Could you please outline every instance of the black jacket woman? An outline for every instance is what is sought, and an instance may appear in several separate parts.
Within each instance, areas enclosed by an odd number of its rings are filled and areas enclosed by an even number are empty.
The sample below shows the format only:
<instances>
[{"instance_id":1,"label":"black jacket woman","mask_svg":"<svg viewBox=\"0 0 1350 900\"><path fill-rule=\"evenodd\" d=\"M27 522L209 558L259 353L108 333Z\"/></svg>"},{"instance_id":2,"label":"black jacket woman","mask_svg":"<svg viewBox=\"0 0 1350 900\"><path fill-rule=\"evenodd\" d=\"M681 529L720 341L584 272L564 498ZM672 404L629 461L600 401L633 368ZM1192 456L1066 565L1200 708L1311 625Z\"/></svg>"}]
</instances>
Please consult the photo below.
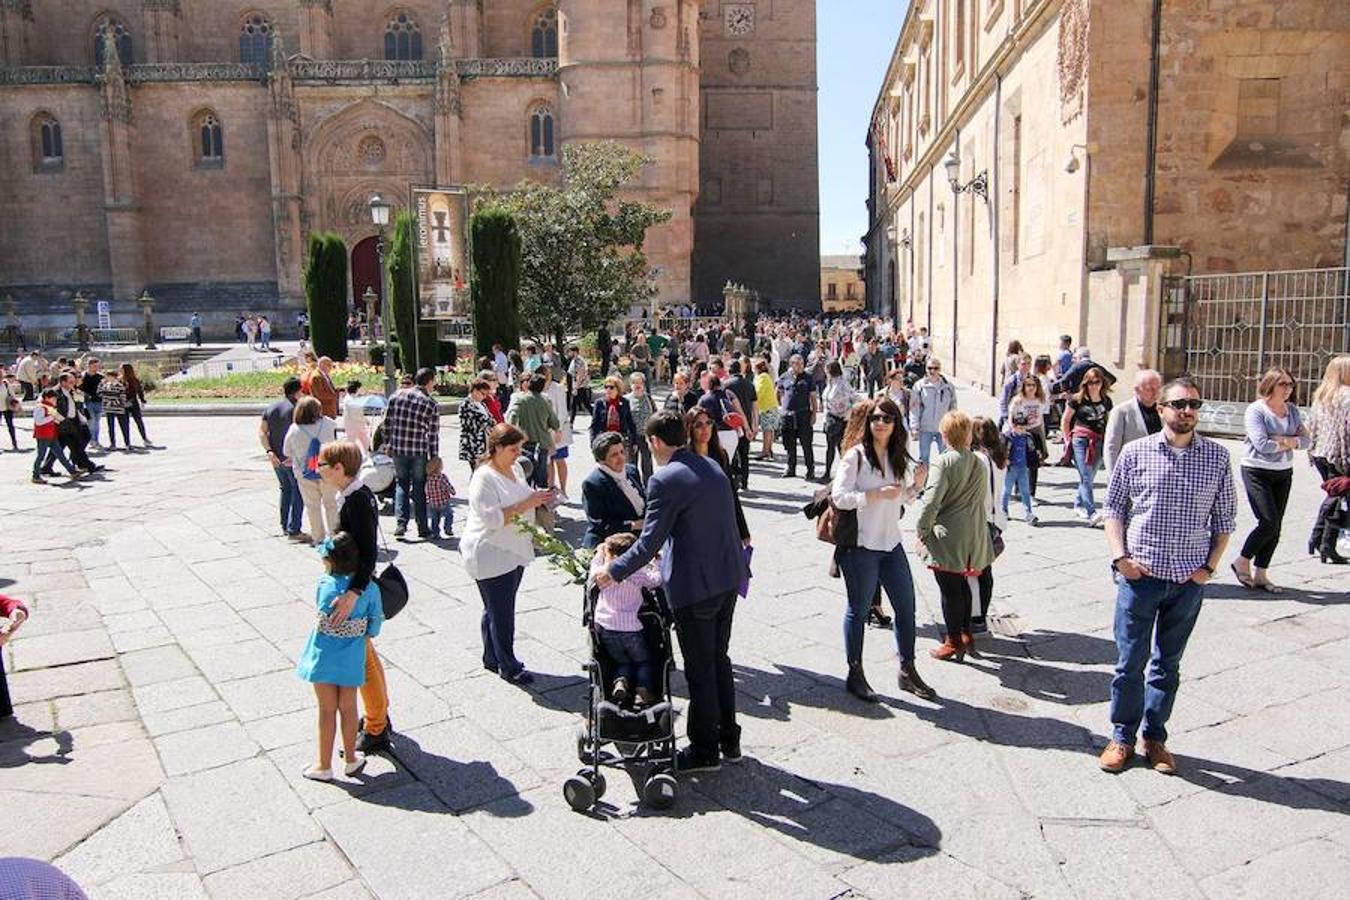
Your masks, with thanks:
<instances>
[{"instance_id":1,"label":"black jacket woman","mask_svg":"<svg viewBox=\"0 0 1350 900\"><path fill-rule=\"evenodd\" d=\"M600 434L592 444L593 455L599 465L582 483L582 501L588 524L582 542L583 547L594 548L611 535L625 532L637 534L641 531L646 503L645 493L637 467L627 463L627 455L621 435L615 432Z\"/></svg>"},{"instance_id":2,"label":"black jacket woman","mask_svg":"<svg viewBox=\"0 0 1350 900\"><path fill-rule=\"evenodd\" d=\"M714 424L710 415L701 407L696 407L685 413L686 432L689 437L689 449L698 455L710 457L716 460L732 484L735 519L739 535L743 542L750 541L750 534L737 489L737 479L733 476L729 459L716 438Z\"/></svg>"},{"instance_id":3,"label":"black jacket woman","mask_svg":"<svg viewBox=\"0 0 1350 900\"><path fill-rule=\"evenodd\" d=\"M590 431L592 442L601 435L608 432L620 434L627 443L634 444L640 439L629 403L623 395L624 383L618 376L611 375L605 379L602 397L594 401Z\"/></svg>"}]
</instances>

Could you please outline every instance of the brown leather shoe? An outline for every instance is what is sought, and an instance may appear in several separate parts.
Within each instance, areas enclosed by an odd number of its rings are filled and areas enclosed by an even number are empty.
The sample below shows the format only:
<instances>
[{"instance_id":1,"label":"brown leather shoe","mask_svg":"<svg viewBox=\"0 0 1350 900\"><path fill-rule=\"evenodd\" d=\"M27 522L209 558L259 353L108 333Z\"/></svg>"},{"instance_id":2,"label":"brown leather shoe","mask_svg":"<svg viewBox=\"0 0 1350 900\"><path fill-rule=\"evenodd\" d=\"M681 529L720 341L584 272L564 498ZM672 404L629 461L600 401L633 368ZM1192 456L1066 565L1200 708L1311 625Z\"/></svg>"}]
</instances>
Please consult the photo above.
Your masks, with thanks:
<instances>
[{"instance_id":1,"label":"brown leather shoe","mask_svg":"<svg viewBox=\"0 0 1350 900\"><path fill-rule=\"evenodd\" d=\"M1148 764L1158 773L1168 775L1175 775L1177 770L1174 757L1167 749L1164 742L1145 739L1144 744L1144 750Z\"/></svg>"},{"instance_id":2,"label":"brown leather shoe","mask_svg":"<svg viewBox=\"0 0 1350 900\"><path fill-rule=\"evenodd\" d=\"M930 655L934 658L941 661L950 661L961 662L965 652L963 647L958 643L954 642L951 636L948 636L941 645L934 649L930 650Z\"/></svg>"},{"instance_id":3,"label":"brown leather shoe","mask_svg":"<svg viewBox=\"0 0 1350 900\"><path fill-rule=\"evenodd\" d=\"M1130 763L1135 753L1135 748L1112 740L1105 748L1099 759L1099 766L1104 771L1115 774L1122 772Z\"/></svg>"},{"instance_id":4,"label":"brown leather shoe","mask_svg":"<svg viewBox=\"0 0 1350 900\"><path fill-rule=\"evenodd\" d=\"M969 632L966 632L961 635L961 647L964 652L975 658L981 658L976 647L975 640L973 634Z\"/></svg>"}]
</instances>

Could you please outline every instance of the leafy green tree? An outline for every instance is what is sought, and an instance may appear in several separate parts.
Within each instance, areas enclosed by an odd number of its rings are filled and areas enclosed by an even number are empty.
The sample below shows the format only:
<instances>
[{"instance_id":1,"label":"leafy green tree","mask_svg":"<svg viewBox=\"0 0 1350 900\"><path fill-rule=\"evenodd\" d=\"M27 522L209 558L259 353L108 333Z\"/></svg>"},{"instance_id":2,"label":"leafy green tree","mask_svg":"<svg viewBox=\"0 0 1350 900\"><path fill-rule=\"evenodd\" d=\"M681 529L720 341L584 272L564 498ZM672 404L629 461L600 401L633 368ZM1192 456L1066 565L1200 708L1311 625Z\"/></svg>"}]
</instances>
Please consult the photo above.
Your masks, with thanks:
<instances>
[{"instance_id":1,"label":"leafy green tree","mask_svg":"<svg viewBox=\"0 0 1350 900\"><path fill-rule=\"evenodd\" d=\"M636 180L650 160L618 142L574 143L564 149L561 187L526 181L498 201L513 214L522 238L520 305L522 321L531 334L550 337L559 345L568 331L591 331L651 299L655 291L643 247L648 228L669 221L671 212L620 196L623 188Z\"/></svg>"},{"instance_id":2,"label":"leafy green tree","mask_svg":"<svg viewBox=\"0 0 1350 900\"><path fill-rule=\"evenodd\" d=\"M414 292L413 249L415 222L411 212L403 211L396 217L386 261L387 272L386 295L392 303L393 330L397 343L399 366L406 373L417 369L417 299Z\"/></svg>"},{"instance_id":3,"label":"leafy green tree","mask_svg":"<svg viewBox=\"0 0 1350 900\"><path fill-rule=\"evenodd\" d=\"M340 236L330 233L310 234L304 278L304 282L313 346L316 353L340 361L347 359L346 323L348 315L347 304L347 257L345 245Z\"/></svg>"},{"instance_id":4,"label":"leafy green tree","mask_svg":"<svg viewBox=\"0 0 1350 900\"><path fill-rule=\"evenodd\" d=\"M522 248L520 234L512 213L501 205L490 203L477 209L471 218L472 249L473 261L471 285L476 353L480 356L490 354L494 343L500 343L507 348L519 347L520 340L519 288L522 262Z\"/></svg>"}]
</instances>

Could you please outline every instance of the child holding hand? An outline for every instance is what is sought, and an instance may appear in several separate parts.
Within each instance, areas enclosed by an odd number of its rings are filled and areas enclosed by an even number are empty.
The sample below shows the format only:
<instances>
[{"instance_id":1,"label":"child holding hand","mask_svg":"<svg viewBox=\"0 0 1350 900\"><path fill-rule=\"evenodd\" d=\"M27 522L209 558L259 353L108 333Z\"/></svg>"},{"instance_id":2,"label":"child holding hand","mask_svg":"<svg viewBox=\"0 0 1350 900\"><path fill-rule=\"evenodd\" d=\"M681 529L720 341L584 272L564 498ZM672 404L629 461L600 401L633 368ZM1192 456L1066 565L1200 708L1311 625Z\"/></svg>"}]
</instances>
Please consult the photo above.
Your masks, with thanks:
<instances>
[{"instance_id":1,"label":"child holding hand","mask_svg":"<svg viewBox=\"0 0 1350 900\"><path fill-rule=\"evenodd\" d=\"M662 585L662 577L654 561L622 581L601 589L594 614L599 641L615 664L615 677L609 692L614 703L623 704L636 692L635 706L646 706L656 701L656 684L651 651L647 643L638 614L642 604L642 589ZM630 533L609 535L597 550L591 564L592 577L603 570L635 543L635 536Z\"/></svg>"},{"instance_id":2,"label":"child holding hand","mask_svg":"<svg viewBox=\"0 0 1350 900\"><path fill-rule=\"evenodd\" d=\"M379 635L383 621L382 602L378 586L372 581L358 599L348 619L335 626L330 618L336 600L345 593L359 563L359 551L355 540L345 532L339 532L318 546L328 573L321 578L316 590L317 622L298 660L296 671L301 678L312 683L318 702L318 764L304 769L303 777L324 782L333 780L332 757L337 717L340 712L345 775L354 776L366 765L364 756L358 757L355 746L358 727L357 690L365 681L366 639Z\"/></svg>"}]
</instances>

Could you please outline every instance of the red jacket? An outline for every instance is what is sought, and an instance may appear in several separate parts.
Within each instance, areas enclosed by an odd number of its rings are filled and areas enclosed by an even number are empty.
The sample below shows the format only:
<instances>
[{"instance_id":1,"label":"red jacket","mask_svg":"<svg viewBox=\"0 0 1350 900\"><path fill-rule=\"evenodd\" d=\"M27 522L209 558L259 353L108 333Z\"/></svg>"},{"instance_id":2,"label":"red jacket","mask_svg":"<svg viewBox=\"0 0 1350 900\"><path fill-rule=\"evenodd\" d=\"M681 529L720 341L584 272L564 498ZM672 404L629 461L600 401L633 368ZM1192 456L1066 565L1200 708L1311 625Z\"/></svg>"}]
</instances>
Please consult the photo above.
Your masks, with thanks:
<instances>
[{"instance_id":1,"label":"red jacket","mask_svg":"<svg viewBox=\"0 0 1350 900\"><path fill-rule=\"evenodd\" d=\"M27 606L19 599L0 594L0 617L10 617L15 609L22 609L27 615L28 611Z\"/></svg>"}]
</instances>

